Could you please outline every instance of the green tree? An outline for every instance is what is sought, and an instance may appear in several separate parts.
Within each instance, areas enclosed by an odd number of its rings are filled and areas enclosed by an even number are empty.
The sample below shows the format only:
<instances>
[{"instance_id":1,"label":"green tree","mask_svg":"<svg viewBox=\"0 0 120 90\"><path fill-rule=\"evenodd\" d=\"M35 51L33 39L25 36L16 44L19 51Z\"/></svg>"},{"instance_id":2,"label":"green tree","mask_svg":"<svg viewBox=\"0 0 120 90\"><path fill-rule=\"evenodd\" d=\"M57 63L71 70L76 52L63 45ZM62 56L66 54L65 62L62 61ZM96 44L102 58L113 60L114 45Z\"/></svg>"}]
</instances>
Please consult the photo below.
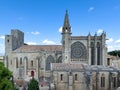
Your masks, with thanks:
<instances>
[{"instance_id":1,"label":"green tree","mask_svg":"<svg viewBox=\"0 0 120 90\"><path fill-rule=\"evenodd\" d=\"M109 55L118 56L120 57L120 50L116 50L108 52Z\"/></svg>"},{"instance_id":2,"label":"green tree","mask_svg":"<svg viewBox=\"0 0 120 90\"><path fill-rule=\"evenodd\" d=\"M11 72L5 67L4 66L4 65L1 61L0 63L0 90L13 90L13 85L10 79L12 76L12 72Z\"/></svg>"},{"instance_id":3,"label":"green tree","mask_svg":"<svg viewBox=\"0 0 120 90\"><path fill-rule=\"evenodd\" d=\"M39 85L37 81L37 79L36 81L33 77L30 81L30 83L28 85L28 90L39 90Z\"/></svg>"}]
</instances>

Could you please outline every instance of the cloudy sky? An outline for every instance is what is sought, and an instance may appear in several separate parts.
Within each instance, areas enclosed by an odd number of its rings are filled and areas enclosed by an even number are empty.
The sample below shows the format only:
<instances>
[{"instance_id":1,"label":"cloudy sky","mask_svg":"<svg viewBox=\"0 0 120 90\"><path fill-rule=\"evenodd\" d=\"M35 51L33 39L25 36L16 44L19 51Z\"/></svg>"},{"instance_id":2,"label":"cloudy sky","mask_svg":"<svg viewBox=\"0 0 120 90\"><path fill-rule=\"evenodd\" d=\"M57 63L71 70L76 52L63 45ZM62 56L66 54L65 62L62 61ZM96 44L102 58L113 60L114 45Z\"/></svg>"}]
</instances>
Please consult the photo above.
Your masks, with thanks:
<instances>
[{"instance_id":1,"label":"cloudy sky","mask_svg":"<svg viewBox=\"0 0 120 90\"><path fill-rule=\"evenodd\" d=\"M25 43L37 45L35 44L60 44L61 40L61 35L60 33L63 22L66 9L68 10L70 22L72 29L72 35L78 35L76 36L84 35L86 36L90 32L93 36L96 32L99 36L104 30L106 32L108 41L107 39L106 43L108 48L108 51L120 49L120 0L0 0L0 54L4 54L4 35L9 34L11 29L18 29L24 32L25 36Z\"/></svg>"}]
</instances>

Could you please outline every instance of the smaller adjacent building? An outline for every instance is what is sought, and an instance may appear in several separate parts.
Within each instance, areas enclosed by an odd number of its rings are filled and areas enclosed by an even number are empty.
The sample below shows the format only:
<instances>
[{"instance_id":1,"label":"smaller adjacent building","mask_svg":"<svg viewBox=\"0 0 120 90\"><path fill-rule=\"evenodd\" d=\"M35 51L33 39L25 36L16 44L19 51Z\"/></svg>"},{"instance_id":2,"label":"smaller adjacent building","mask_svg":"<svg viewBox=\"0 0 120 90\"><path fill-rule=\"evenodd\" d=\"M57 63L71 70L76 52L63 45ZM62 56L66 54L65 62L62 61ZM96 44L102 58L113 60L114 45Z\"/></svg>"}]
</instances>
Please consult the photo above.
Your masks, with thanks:
<instances>
[{"instance_id":1,"label":"smaller adjacent building","mask_svg":"<svg viewBox=\"0 0 120 90\"><path fill-rule=\"evenodd\" d=\"M107 55L107 64L108 66L112 66L115 67L120 68L120 57L117 56Z\"/></svg>"},{"instance_id":2,"label":"smaller adjacent building","mask_svg":"<svg viewBox=\"0 0 120 90\"><path fill-rule=\"evenodd\" d=\"M116 90L120 85L120 70L114 67L107 67L100 65L90 65L78 63L53 63L52 66L52 72L51 77L53 81L50 82L55 84L54 85L55 90Z\"/></svg>"}]
</instances>

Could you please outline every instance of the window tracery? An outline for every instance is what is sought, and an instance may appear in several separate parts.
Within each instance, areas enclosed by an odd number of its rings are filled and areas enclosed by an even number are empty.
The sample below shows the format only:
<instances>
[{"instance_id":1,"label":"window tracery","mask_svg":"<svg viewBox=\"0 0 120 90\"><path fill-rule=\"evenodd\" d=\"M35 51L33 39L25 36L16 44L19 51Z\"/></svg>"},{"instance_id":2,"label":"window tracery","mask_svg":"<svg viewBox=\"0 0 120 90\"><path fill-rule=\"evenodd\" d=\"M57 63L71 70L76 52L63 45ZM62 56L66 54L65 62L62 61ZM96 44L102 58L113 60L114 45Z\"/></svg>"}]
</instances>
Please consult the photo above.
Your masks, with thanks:
<instances>
[{"instance_id":1,"label":"window tracery","mask_svg":"<svg viewBox=\"0 0 120 90\"><path fill-rule=\"evenodd\" d=\"M50 64L55 62L53 57L54 56L50 55L47 57L46 64L46 70L50 70L51 68L50 69Z\"/></svg>"},{"instance_id":2,"label":"window tracery","mask_svg":"<svg viewBox=\"0 0 120 90\"><path fill-rule=\"evenodd\" d=\"M106 75L102 74L101 79L101 87L105 87L105 76Z\"/></svg>"},{"instance_id":3,"label":"window tracery","mask_svg":"<svg viewBox=\"0 0 120 90\"><path fill-rule=\"evenodd\" d=\"M57 63L62 63L62 56L60 56L56 62Z\"/></svg>"},{"instance_id":4,"label":"window tracery","mask_svg":"<svg viewBox=\"0 0 120 90\"><path fill-rule=\"evenodd\" d=\"M73 43L71 46L71 58L74 59L75 58L80 59L78 58L86 59L86 53L87 55L86 48L84 45L85 44L81 44L83 43L76 41L78 42Z\"/></svg>"}]
</instances>

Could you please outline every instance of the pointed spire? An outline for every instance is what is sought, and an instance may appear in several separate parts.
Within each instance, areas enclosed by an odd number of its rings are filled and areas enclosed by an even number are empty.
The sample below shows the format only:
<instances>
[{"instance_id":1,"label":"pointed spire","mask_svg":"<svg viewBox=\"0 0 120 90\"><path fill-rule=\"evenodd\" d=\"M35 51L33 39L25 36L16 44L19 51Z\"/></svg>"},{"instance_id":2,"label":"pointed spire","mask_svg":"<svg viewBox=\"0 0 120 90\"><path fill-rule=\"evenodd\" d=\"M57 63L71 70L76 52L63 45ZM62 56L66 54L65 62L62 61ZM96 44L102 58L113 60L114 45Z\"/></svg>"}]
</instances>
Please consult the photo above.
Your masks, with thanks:
<instances>
[{"instance_id":1,"label":"pointed spire","mask_svg":"<svg viewBox=\"0 0 120 90\"><path fill-rule=\"evenodd\" d=\"M63 33L66 29L68 32L71 32L71 27L69 21L68 15L68 11L66 9L66 12L64 20L63 29Z\"/></svg>"},{"instance_id":2,"label":"pointed spire","mask_svg":"<svg viewBox=\"0 0 120 90\"><path fill-rule=\"evenodd\" d=\"M68 16L68 11L66 9L66 12L64 22L64 27L69 27L70 26Z\"/></svg>"}]
</instances>

